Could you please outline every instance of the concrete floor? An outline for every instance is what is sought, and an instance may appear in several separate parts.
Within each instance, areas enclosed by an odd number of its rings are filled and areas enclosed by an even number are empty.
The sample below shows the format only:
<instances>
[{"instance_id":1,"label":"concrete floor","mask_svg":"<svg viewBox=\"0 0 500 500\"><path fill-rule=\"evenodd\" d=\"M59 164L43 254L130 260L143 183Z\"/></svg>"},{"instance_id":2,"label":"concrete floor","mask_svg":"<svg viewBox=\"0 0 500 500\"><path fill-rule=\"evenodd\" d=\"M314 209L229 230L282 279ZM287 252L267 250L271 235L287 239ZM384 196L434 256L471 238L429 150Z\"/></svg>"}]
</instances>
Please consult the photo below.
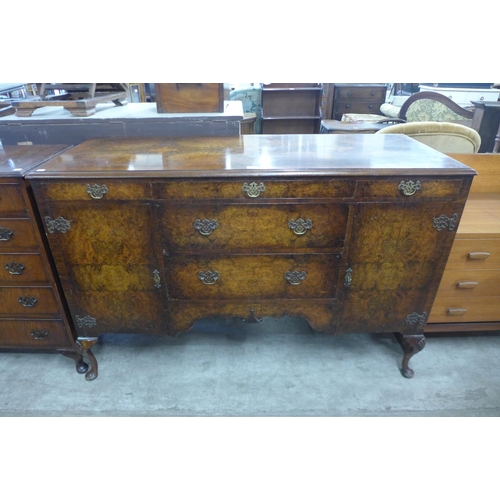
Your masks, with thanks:
<instances>
[{"instance_id":1,"label":"concrete floor","mask_svg":"<svg viewBox=\"0 0 500 500\"><path fill-rule=\"evenodd\" d=\"M285 317L281 319L266 318L258 325L223 319L199 321L192 330L173 338L132 335L103 335L93 349L99 363L99 377L90 383L76 372L73 361L60 355L40 353L0 353L0 416L415 416L500 416L500 332L457 336L428 336L425 349L411 359L410 365L416 371L413 379L404 379L399 372L402 350L392 335L349 335L334 337L312 331L304 320Z\"/></svg>"}]
</instances>

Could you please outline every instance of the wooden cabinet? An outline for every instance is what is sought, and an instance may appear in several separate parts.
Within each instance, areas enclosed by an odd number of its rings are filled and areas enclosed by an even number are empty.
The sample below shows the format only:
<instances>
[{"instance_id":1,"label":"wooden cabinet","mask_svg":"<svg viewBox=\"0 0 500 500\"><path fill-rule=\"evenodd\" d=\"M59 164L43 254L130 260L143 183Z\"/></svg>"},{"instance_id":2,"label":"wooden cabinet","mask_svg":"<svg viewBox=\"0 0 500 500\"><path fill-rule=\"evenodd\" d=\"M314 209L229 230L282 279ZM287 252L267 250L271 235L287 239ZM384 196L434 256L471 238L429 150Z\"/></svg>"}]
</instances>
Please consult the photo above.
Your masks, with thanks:
<instances>
[{"instance_id":1,"label":"wooden cabinet","mask_svg":"<svg viewBox=\"0 0 500 500\"><path fill-rule=\"evenodd\" d=\"M456 331L495 330L500 327L500 156L489 154L455 154L450 155L475 169L478 173L472 185L471 191L446 266L426 330L434 332Z\"/></svg>"},{"instance_id":2,"label":"wooden cabinet","mask_svg":"<svg viewBox=\"0 0 500 500\"><path fill-rule=\"evenodd\" d=\"M222 113L224 109L224 88L223 83L155 83L156 101L157 109L158 113Z\"/></svg>"},{"instance_id":3,"label":"wooden cabinet","mask_svg":"<svg viewBox=\"0 0 500 500\"><path fill-rule=\"evenodd\" d=\"M70 155L56 159L29 175L57 268L78 334L90 342L103 333L149 333L172 336L189 329L197 319L216 316L235 317L257 324L262 317L290 315L304 318L317 330L332 334L356 332L397 332L404 349L402 372L407 377L414 375L408 364L410 357L425 346L423 331L456 231L474 173L472 169L405 136L291 135L251 135L234 138L91 140L72 149Z\"/></svg>"},{"instance_id":4,"label":"wooden cabinet","mask_svg":"<svg viewBox=\"0 0 500 500\"><path fill-rule=\"evenodd\" d=\"M383 115L380 111L380 106L385 102L387 89L386 85L380 84L360 84L347 83L343 84L335 84L333 102L333 113L331 118L335 120L341 120L344 113L375 114Z\"/></svg>"},{"instance_id":5,"label":"wooden cabinet","mask_svg":"<svg viewBox=\"0 0 500 500\"><path fill-rule=\"evenodd\" d=\"M43 162L63 151L68 147L53 145L49 146L0 146L0 350L41 350L58 352L75 359L79 373L87 372L88 366L83 361L81 352L82 346L76 340L53 272L39 225L29 186L22 177L32 169L41 167Z\"/></svg>"},{"instance_id":6,"label":"wooden cabinet","mask_svg":"<svg viewBox=\"0 0 500 500\"><path fill-rule=\"evenodd\" d=\"M323 87L320 83L272 83L261 85L262 93L261 100L262 134L313 134L319 132L321 121L321 111Z\"/></svg>"}]
</instances>

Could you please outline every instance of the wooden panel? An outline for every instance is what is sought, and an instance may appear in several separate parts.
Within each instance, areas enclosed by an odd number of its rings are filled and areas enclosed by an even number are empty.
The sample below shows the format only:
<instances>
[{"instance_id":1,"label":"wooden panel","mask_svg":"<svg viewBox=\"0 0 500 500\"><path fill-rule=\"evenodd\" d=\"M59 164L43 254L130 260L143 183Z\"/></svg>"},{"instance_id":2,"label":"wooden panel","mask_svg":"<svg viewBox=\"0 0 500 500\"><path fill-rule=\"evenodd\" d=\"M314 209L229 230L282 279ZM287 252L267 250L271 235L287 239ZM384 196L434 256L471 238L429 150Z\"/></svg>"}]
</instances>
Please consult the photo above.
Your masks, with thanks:
<instances>
[{"instance_id":1,"label":"wooden panel","mask_svg":"<svg viewBox=\"0 0 500 500\"><path fill-rule=\"evenodd\" d=\"M47 315L54 316L59 313L59 307L56 301L52 288L48 287L4 287L0 289L0 314L5 315L22 315L26 317L33 316Z\"/></svg>"},{"instance_id":2,"label":"wooden panel","mask_svg":"<svg viewBox=\"0 0 500 500\"><path fill-rule=\"evenodd\" d=\"M8 252L13 250L36 249L38 248L38 244L30 219L0 219L0 229L4 230L10 234L4 238L9 238L0 240L0 252Z\"/></svg>"},{"instance_id":3,"label":"wooden panel","mask_svg":"<svg viewBox=\"0 0 500 500\"><path fill-rule=\"evenodd\" d=\"M182 256L166 258L166 280L170 299L246 299L250 297L257 299L279 298L286 299L309 298L334 298L338 279L339 259L334 255L323 254L295 255L273 255L218 257L193 257ZM295 285L285 280L285 274L289 271L305 272L305 279ZM207 284L208 278L204 282L200 277L199 272L218 272L219 278L212 284Z\"/></svg>"},{"instance_id":4,"label":"wooden panel","mask_svg":"<svg viewBox=\"0 0 500 500\"><path fill-rule=\"evenodd\" d=\"M353 198L355 187L355 181L342 179L318 181L281 181L269 179L254 179L250 178L239 181L219 181L215 180L204 181L190 180L168 181L159 186L159 197L167 200L178 199L195 199L199 200L214 199L252 199L248 193L253 184L259 189L259 193L255 200L268 199L284 199L345 198Z\"/></svg>"},{"instance_id":5,"label":"wooden panel","mask_svg":"<svg viewBox=\"0 0 500 500\"><path fill-rule=\"evenodd\" d=\"M436 297L429 319L429 323L468 322L500 321L500 296L486 297L469 297L462 299L454 297L440 297ZM460 314L451 314L455 311Z\"/></svg>"},{"instance_id":6,"label":"wooden panel","mask_svg":"<svg viewBox=\"0 0 500 500\"><path fill-rule=\"evenodd\" d=\"M71 344L64 328L62 321L52 320L6 320L0 319L0 345L3 347L20 347L45 349L71 347ZM42 337L38 339L32 335L33 331L35 336Z\"/></svg>"},{"instance_id":7,"label":"wooden panel","mask_svg":"<svg viewBox=\"0 0 500 500\"><path fill-rule=\"evenodd\" d=\"M44 283L48 282L48 277L46 274L42 261L41 255L37 254L0 254L0 283L12 285L24 283ZM20 274L13 274L5 267L7 266L13 271L18 263L24 268L20 270Z\"/></svg>"},{"instance_id":8,"label":"wooden panel","mask_svg":"<svg viewBox=\"0 0 500 500\"><path fill-rule=\"evenodd\" d=\"M449 269L444 272L438 292L438 295L442 297L458 297L462 298L474 296L491 296L496 295L500 296L500 270L453 270ZM500 300L497 308L500 308Z\"/></svg>"},{"instance_id":9,"label":"wooden panel","mask_svg":"<svg viewBox=\"0 0 500 500\"><path fill-rule=\"evenodd\" d=\"M222 113L224 109L223 90L223 83L155 83L157 111L160 113L198 113L207 112Z\"/></svg>"},{"instance_id":10,"label":"wooden panel","mask_svg":"<svg viewBox=\"0 0 500 500\"><path fill-rule=\"evenodd\" d=\"M447 263L447 269L500 269L500 239L468 240L456 239L453 244ZM478 253L489 254L489 256L484 255L485 258L474 259L469 257L469 253L476 254Z\"/></svg>"},{"instance_id":11,"label":"wooden panel","mask_svg":"<svg viewBox=\"0 0 500 500\"><path fill-rule=\"evenodd\" d=\"M168 252L177 252L181 250L210 250L261 249L294 249L335 248L343 246L347 225L348 205L313 205L309 204L295 205L209 205L200 204L193 206L166 205L159 211L158 218L160 227L162 246ZM201 221L211 221L211 229L206 224L197 230L195 226L196 220L201 225ZM298 220L303 226L296 227ZM301 234L294 232L293 227Z\"/></svg>"},{"instance_id":12,"label":"wooden panel","mask_svg":"<svg viewBox=\"0 0 500 500\"><path fill-rule=\"evenodd\" d=\"M387 89L385 85L372 86L368 85L357 86L355 85L349 85L343 86L336 84L335 88L337 92L336 96L341 99L381 99L385 102L386 94Z\"/></svg>"},{"instance_id":13,"label":"wooden panel","mask_svg":"<svg viewBox=\"0 0 500 500\"><path fill-rule=\"evenodd\" d=\"M500 238L500 193L493 193L489 194L485 193L483 194L474 194L469 197L458 229L458 238L478 239Z\"/></svg>"},{"instance_id":14,"label":"wooden panel","mask_svg":"<svg viewBox=\"0 0 500 500\"><path fill-rule=\"evenodd\" d=\"M474 179L471 189L471 194L480 193L500 193L500 155L494 154L480 153L482 154L447 154L451 157L472 168L477 171L478 175Z\"/></svg>"},{"instance_id":15,"label":"wooden panel","mask_svg":"<svg viewBox=\"0 0 500 500\"><path fill-rule=\"evenodd\" d=\"M0 213L5 216L12 213L26 213L26 208L23 196L20 187L18 183L6 184L0 183Z\"/></svg>"}]
</instances>

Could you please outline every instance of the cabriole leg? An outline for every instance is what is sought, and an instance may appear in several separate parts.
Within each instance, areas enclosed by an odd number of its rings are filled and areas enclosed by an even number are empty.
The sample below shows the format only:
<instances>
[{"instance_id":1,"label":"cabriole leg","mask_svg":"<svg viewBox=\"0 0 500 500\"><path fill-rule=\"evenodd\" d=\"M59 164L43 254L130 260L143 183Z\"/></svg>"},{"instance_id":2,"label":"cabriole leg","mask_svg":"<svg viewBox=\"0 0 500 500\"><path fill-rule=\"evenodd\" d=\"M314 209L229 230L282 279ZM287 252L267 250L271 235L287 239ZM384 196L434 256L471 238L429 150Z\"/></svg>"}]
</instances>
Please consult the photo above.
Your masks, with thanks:
<instances>
[{"instance_id":1,"label":"cabriole leg","mask_svg":"<svg viewBox=\"0 0 500 500\"><path fill-rule=\"evenodd\" d=\"M76 341L77 353L87 360L90 364L90 369L86 372L85 376L86 380L90 381L95 379L98 375L98 364L96 359L94 355L91 351L92 346L97 342L98 338L96 337L78 337Z\"/></svg>"},{"instance_id":2,"label":"cabriole leg","mask_svg":"<svg viewBox=\"0 0 500 500\"><path fill-rule=\"evenodd\" d=\"M425 338L423 334L407 334L395 333L396 337L403 349L404 353L401 370L402 375L407 378L411 378L414 376L414 372L409 366L409 362L410 358L422 350L425 346Z\"/></svg>"},{"instance_id":3,"label":"cabriole leg","mask_svg":"<svg viewBox=\"0 0 500 500\"><path fill-rule=\"evenodd\" d=\"M60 350L59 352L66 357L73 359L76 363L76 369L78 373L83 374L87 372L89 368L88 364L84 362L83 357L82 355L74 351L72 351Z\"/></svg>"}]
</instances>

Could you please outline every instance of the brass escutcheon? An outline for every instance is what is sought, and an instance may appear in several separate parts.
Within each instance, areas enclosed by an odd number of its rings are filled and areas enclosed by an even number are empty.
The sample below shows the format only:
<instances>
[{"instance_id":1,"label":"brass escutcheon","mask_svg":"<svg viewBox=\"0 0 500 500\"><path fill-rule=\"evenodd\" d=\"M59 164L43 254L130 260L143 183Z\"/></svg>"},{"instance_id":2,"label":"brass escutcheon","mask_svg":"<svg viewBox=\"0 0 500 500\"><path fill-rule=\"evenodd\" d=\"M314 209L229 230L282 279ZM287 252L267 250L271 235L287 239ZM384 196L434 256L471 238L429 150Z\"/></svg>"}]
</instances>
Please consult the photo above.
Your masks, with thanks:
<instances>
[{"instance_id":1,"label":"brass escutcheon","mask_svg":"<svg viewBox=\"0 0 500 500\"><path fill-rule=\"evenodd\" d=\"M202 220L198 219L194 222L193 226L201 235L206 236L210 235L214 230L218 228L218 224L216 220L214 219L210 220L206 219Z\"/></svg>"},{"instance_id":2,"label":"brass escutcheon","mask_svg":"<svg viewBox=\"0 0 500 500\"><path fill-rule=\"evenodd\" d=\"M257 186L257 183L253 182L252 181L249 185L246 181L242 186L242 190L250 197L258 197L264 190L265 192L265 186L263 182L261 182Z\"/></svg>"},{"instance_id":3,"label":"brass escutcheon","mask_svg":"<svg viewBox=\"0 0 500 500\"><path fill-rule=\"evenodd\" d=\"M10 239L14 234L12 230L8 228L6 228L0 227L0 241L9 241Z\"/></svg>"},{"instance_id":4,"label":"brass escutcheon","mask_svg":"<svg viewBox=\"0 0 500 500\"><path fill-rule=\"evenodd\" d=\"M420 181L414 181L410 180L408 181L401 181L399 185L398 184L398 188L405 196L410 196L414 194L418 191L421 190L421 185Z\"/></svg>"},{"instance_id":5,"label":"brass escutcheon","mask_svg":"<svg viewBox=\"0 0 500 500\"><path fill-rule=\"evenodd\" d=\"M15 275L20 275L25 269L24 265L20 263L12 262L10 263L5 264L5 268L10 274Z\"/></svg>"},{"instance_id":6,"label":"brass escutcheon","mask_svg":"<svg viewBox=\"0 0 500 500\"><path fill-rule=\"evenodd\" d=\"M19 297L18 302L22 304L24 307L28 307L31 308L35 306L37 302L37 298L35 297L26 296L24 297Z\"/></svg>"},{"instance_id":7,"label":"brass escutcheon","mask_svg":"<svg viewBox=\"0 0 500 500\"><path fill-rule=\"evenodd\" d=\"M198 274L198 279L204 283L206 285L211 285L215 284L220 277L220 275L217 271L213 271L207 270L209 271L199 271Z\"/></svg>"},{"instance_id":8,"label":"brass escutcheon","mask_svg":"<svg viewBox=\"0 0 500 500\"><path fill-rule=\"evenodd\" d=\"M307 276L307 272L305 271L287 271L284 276L285 280L290 284L295 286L300 284L301 282L305 280Z\"/></svg>"},{"instance_id":9,"label":"brass escutcheon","mask_svg":"<svg viewBox=\"0 0 500 500\"><path fill-rule=\"evenodd\" d=\"M302 235L306 233L307 231L308 230L312 228L312 221L309 219L303 220L305 219L300 218L296 220L292 219L289 221L288 226L294 233L298 235Z\"/></svg>"},{"instance_id":10,"label":"brass escutcheon","mask_svg":"<svg viewBox=\"0 0 500 500\"><path fill-rule=\"evenodd\" d=\"M89 183L86 186L86 192L94 199L99 199L103 198L103 196L109 192L107 186L103 184L102 186L98 184L94 184L92 187Z\"/></svg>"},{"instance_id":11,"label":"brass escutcheon","mask_svg":"<svg viewBox=\"0 0 500 500\"><path fill-rule=\"evenodd\" d=\"M49 334L49 331L45 330L41 330L35 329L30 332L31 336L36 340L42 340L46 338Z\"/></svg>"}]
</instances>

